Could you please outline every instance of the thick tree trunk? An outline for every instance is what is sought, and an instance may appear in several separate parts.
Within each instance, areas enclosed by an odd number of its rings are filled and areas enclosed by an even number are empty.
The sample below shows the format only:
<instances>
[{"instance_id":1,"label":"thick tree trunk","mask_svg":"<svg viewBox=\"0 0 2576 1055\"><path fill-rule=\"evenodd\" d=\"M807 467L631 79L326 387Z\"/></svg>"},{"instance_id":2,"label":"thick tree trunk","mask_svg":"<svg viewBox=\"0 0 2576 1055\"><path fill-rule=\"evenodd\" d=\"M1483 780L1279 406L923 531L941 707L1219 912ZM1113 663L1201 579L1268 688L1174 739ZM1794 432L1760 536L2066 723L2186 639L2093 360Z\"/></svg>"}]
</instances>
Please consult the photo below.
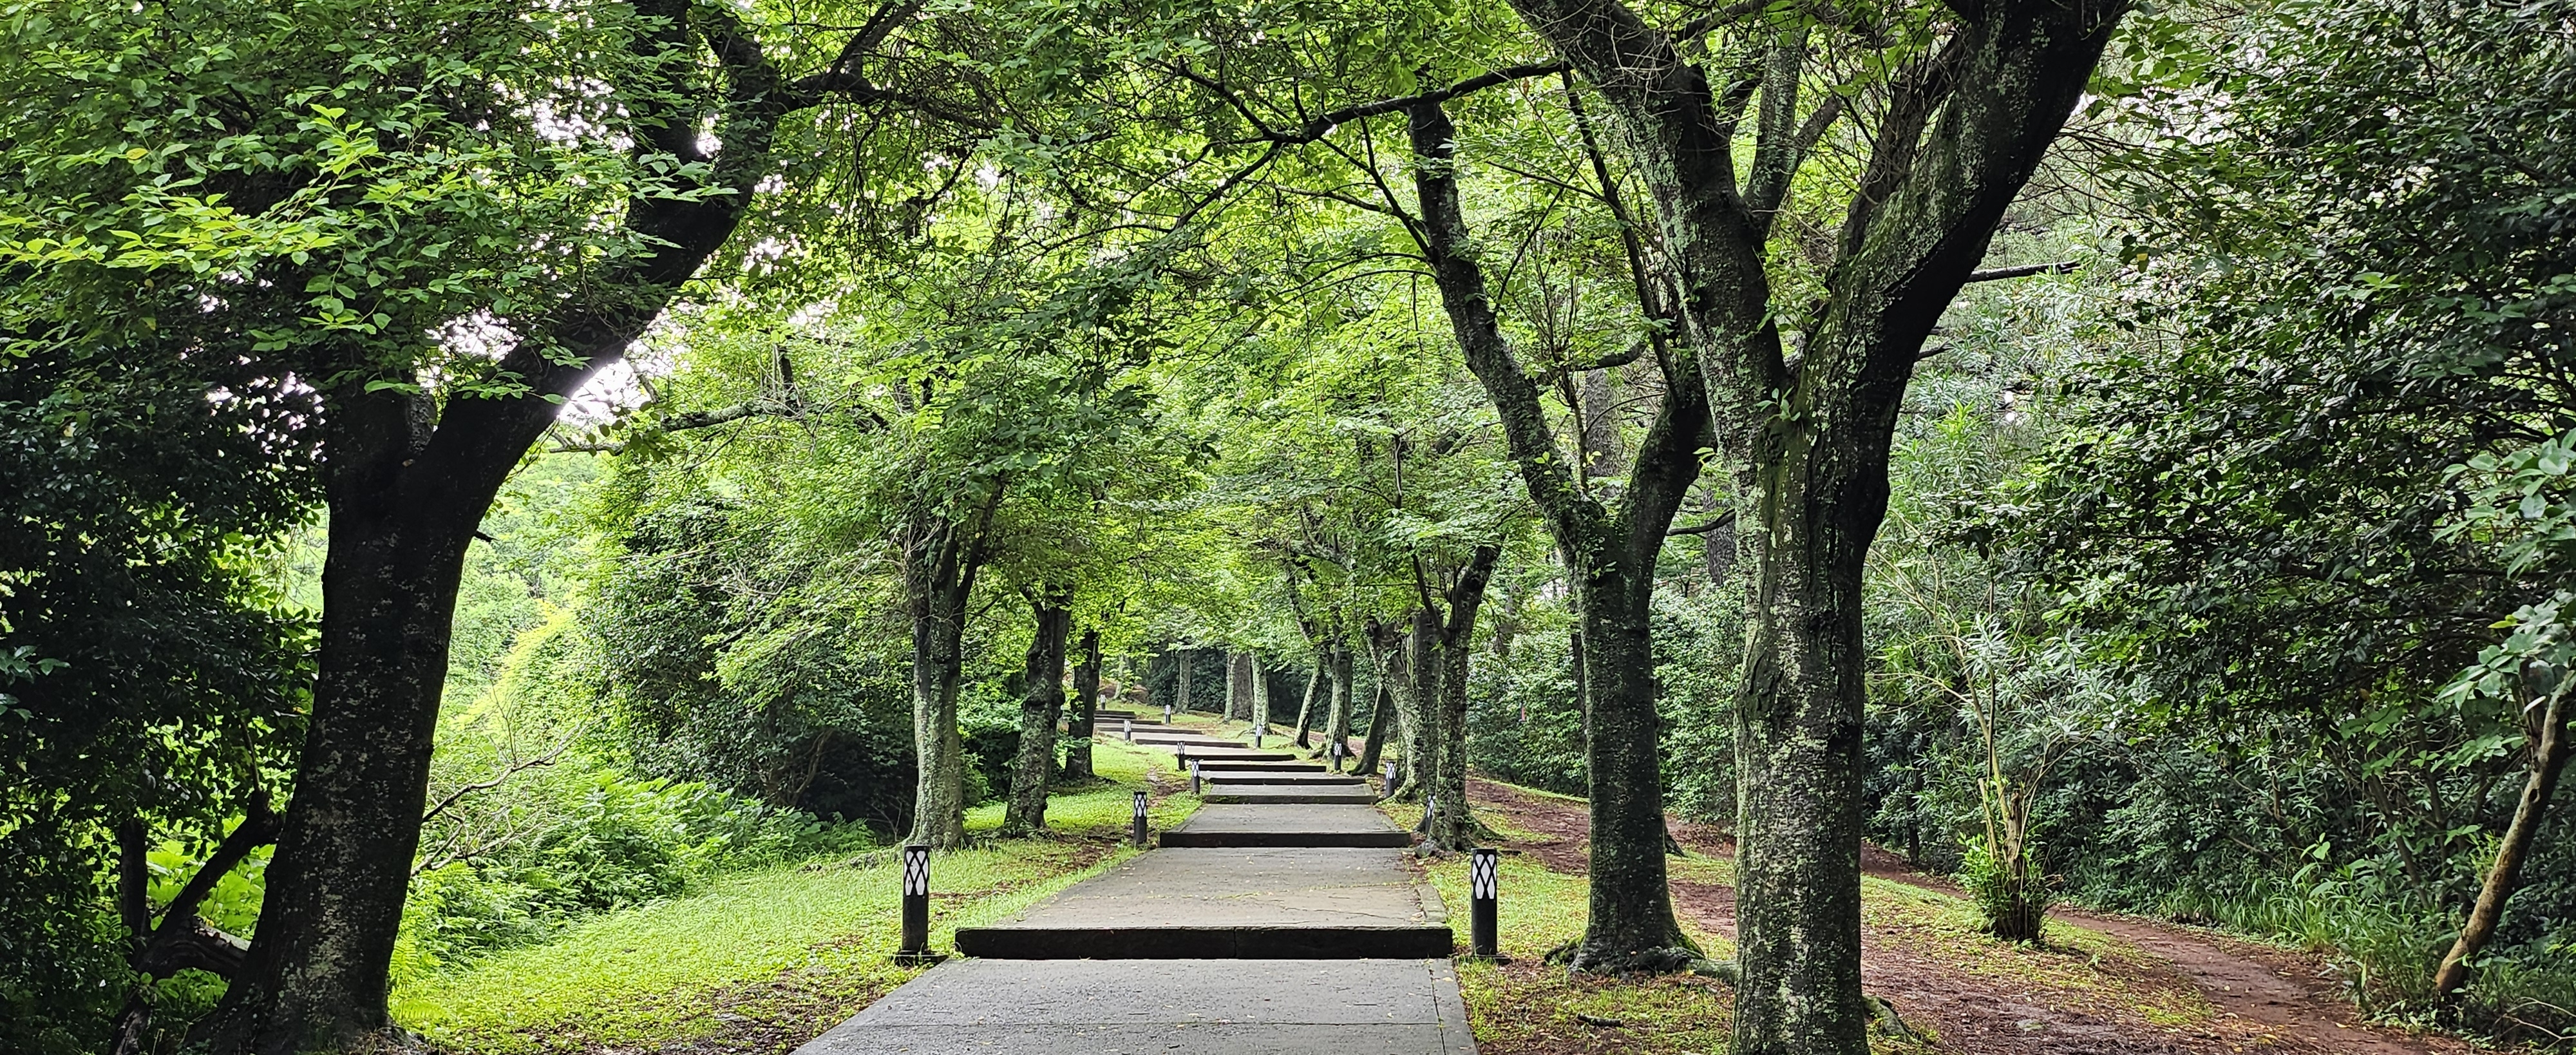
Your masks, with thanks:
<instances>
[{"instance_id":1,"label":"thick tree trunk","mask_svg":"<svg viewBox=\"0 0 2576 1055\"><path fill-rule=\"evenodd\" d=\"M1805 443L1769 462L1770 476L1757 491L1761 530L1746 533L1751 545L1752 620L1734 714L1738 761L1738 948L1748 987L1757 979L1772 989L1748 999L1739 992L1738 1038L1758 1038L1755 1051L1864 1050L1869 1013L1859 997L1862 720L1867 665L1861 626L1863 561L1886 504L1885 447L1854 438L1833 445L1798 435ZM1771 992L1843 995L1819 1006L1770 996Z\"/></svg>"},{"instance_id":2,"label":"thick tree trunk","mask_svg":"<svg viewBox=\"0 0 2576 1055\"><path fill-rule=\"evenodd\" d=\"M430 397L383 390L335 392L328 405L329 539L323 575L324 614L313 709L273 862L268 869L258 938L231 989L214 1035L217 1050L249 1050L271 1055L342 1047L384 1027L389 966L417 844L464 549L501 482L552 413L492 436L475 437L474 452L433 449L434 409Z\"/></svg>"},{"instance_id":3,"label":"thick tree trunk","mask_svg":"<svg viewBox=\"0 0 2576 1055\"><path fill-rule=\"evenodd\" d=\"M2506 903L2519 887L2519 874L2542 824L2555 789L2576 749L2570 738L2569 691L2552 691L2534 737L2529 777L2514 814L2463 930L2441 963L2434 980L2435 994L2447 997L2469 981L2470 963L2493 937Z\"/></svg>"},{"instance_id":4,"label":"thick tree trunk","mask_svg":"<svg viewBox=\"0 0 2576 1055\"><path fill-rule=\"evenodd\" d=\"M1416 607L1406 632L1390 640L1380 660L1380 669L1391 674L1382 682L1391 714L1390 739L1400 745L1397 786L1389 789L1389 798L1410 799L1429 780L1435 761L1431 756L1434 737L1425 708L1426 697L1437 694L1440 665L1438 637L1427 611Z\"/></svg>"},{"instance_id":5,"label":"thick tree trunk","mask_svg":"<svg viewBox=\"0 0 2576 1055\"><path fill-rule=\"evenodd\" d=\"M1176 712L1187 713L1193 709L1192 685L1195 675L1193 659L1195 649L1184 647L1178 651L1176 664L1175 701Z\"/></svg>"},{"instance_id":6,"label":"thick tree trunk","mask_svg":"<svg viewBox=\"0 0 2576 1055\"><path fill-rule=\"evenodd\" d=\"M1091 752L1101 680L1101 652L1097 628L1086 628L1076 648L1072 678L1073 694L1071 715L1067 725L1067 741L1063 770L1067 781L1087 780L1094 775Z\"/></svg>"},{"instance_id":7,"label":"thick tree trunk","mask_svg":"<svg viewBox=\"0 0 2576 1055\"><path fill-rule=\"evenodd\" d=\"M1658 713L1656 709L1650 624L1651 572L1616 567L1594 573L1582 581L1583 680L1587 690L1586 771L1592 829L1589 857L1591 922L1574 963L1578 969L1612 972L1676 969L1696 951L1674 919L1667 882Z\"/></svg>"},{"instance_id":8,"label":"thick tree trunk","mask_svg":"<svg viewBox=\"0 0 2576 1055\"><path fill-rule=\"evenodd\" d=\"M1020 736L1003 826L1006 832L1025 833L1044 829L1047 798L1055 769L1056 726L1064 707L1063 677L1071 615L1061 596L1043 596L1033 604L1034 633L1025 657L1023 697L1020 716Z\"/></svg>"}]
</instances>

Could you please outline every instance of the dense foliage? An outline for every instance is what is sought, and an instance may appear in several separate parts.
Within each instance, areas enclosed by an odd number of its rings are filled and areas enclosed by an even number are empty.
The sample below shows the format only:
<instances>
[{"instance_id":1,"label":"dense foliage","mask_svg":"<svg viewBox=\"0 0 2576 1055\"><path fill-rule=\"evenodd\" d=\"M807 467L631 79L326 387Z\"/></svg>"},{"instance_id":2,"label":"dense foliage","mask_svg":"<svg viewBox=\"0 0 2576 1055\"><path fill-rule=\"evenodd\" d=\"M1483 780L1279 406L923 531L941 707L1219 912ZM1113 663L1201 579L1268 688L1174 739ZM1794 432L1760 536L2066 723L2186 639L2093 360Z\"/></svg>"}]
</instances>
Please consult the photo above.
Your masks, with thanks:
<instances>
[{"instance_id":1,"label":"dense foliage","mask_svg":"<svg viewBox=\"0 0 2576 1055\"><path fill-rule=\"evenodd\" d=\"M2048 163L1966 241L1925 237L1966 284L1871 330L1910 209L1952 208L1890 188L1965 121L1946 118L1990 5L1646 7L1676 71L1736 74L1702 109L1755 105L1706 152L1752 161L1698 212L1658 146L1686 139L1542 3L1257 7L977 5L188 3L0 2L0 1048L174 1050L233 984L292 844L271 853L313 729L405 684L422 758L365 803L419 834L377 884L392 958L343 972L408 985L752 869L915 841L960 848L978 806L1041 831L1048 787L1086 786L1081 697L1277 721L1297 748L1384 764L1437 852L1481 837L1466 772L1569 795L1624 797L1747 835L1746 882L1824 860L1779 855L1785 714L1849 701L1856 828L1914 866L1957 877L1998 939L2042 942L2059 901L2208 922L2327 953L2369 1011L2522 1042L2576 1027L2576 810L2525 798L2576 670L2576 13L2568 2L2292 1L2133 19ZM1813 525L1861 511L1849 601L1784 623L1796 566ZM454 603L385 651L432 664L425 682L347 663L360 598L439 599ZM1696 960L1662 903L1594 901L1634 941L1578 966L1670 968ZM376 484L469 446L483 493ZM1739 259L1705 257L1719 206L1744 210ZM1835 683L1783 703L1787 654ZM385 595L347 592L398 571L420 580Z\"/></svg>"}]
</instances>

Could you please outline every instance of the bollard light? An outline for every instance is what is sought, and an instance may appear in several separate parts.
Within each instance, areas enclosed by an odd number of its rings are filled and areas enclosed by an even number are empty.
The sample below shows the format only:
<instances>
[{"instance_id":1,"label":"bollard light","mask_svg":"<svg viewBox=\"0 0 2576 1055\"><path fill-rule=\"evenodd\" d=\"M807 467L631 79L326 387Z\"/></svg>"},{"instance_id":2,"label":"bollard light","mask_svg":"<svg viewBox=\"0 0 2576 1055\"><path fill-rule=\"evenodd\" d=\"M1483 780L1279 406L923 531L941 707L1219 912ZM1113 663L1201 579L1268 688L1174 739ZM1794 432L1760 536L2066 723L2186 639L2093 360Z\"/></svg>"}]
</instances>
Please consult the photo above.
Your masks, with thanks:
<instances>
[{"instance_id":1,"label":"bollard light","mask_svg":"<svg viewBox=\"0 0 2576 1055\"><path fill-rule=\"evenodd\" d=\"M1173 721L1174 713L1174 709L1172 704L1166 703L1163 707L1163 723L1168 725Z\"/></svg>"},{"instance_id":2,"label":"bollard light","mask_svg":"<svg viewBox=\"0 0 2576 1055\"><path fill-rule=\"evenodd\" d=\"M1332 772L1338 774L1342 751L1342 745L1337 741L1327 745L1328 768Z\"/></svg>"},{"instance_id":3,"label":"bollard light","mask_svg":"<svg viewBox=\"0 0 2576 1055\"><path fill-rule=\"evenodd\" d=\"M1198 795L1201 791L1201 770L1198 762L1192 761L1189 766L1192 793Z\"/></svg>"},{"instance_id":4,"label":"bollard light","mask_svg":"<svg viewBox=\"0 0 2576 1055\"><path fill-rule=\"evenodd\" d=\"M1395 787L1396 765L1393 761L1387 761L1383 767L1382 781L1385 788L1391 791Z\"/></svg>"},{"instance_id":5,"label":"bollard light","mask_svg":"<svg viewBox=\"0 0 2576 1055\"><path fill-rule=\"evenodd\" d=\"M1133 735L1134 731L1132 718L1122 719L1122 734L1125 741L1133 743L1134 739Z\"/></svg>"},{"instance_id":6,"label":"bollard light","mask_svg":"<svg viewBox=\"0 0 2576 1055\"><path fill-rule=\"evenodd\" d=\"M1471 953L1477 957L1490 958L1498 956L1498 850L1490 848L1475 848L1471 851L1470 872L1471 919Z\"/></svg>"},{"instance_id":7,"label":"bollard light","mask_svg":"<svg viewBox=\"0 0 2576 1055\"><path fill-rule=\"evenodd\" d=\"M1262 749L1263 744L1263 728L1256 726L1252 735L1252 747L1256 750Z\"/></svg>"},{"instance_id":8,"label":"bollard light","mask_svg":"<svg viewBox=\"0 0 2576 1055\"><path fill-rule=\"evenodd\" d=\"M1141 848L1147 844L1148 832L1148 819L1147 814L1148 804L1147 793L1141 789L1133 793L1132 835L1133 844Z\"/></svg>"},{"instance_id":9,"label":"bollard light","mask_svg":"<svg viewBox=\"0 0 2576 1055\"><path fill-rule=\"evenodd\" d=\"M897 956L898 961L916 962L928 959L930 847L924 845L904 845L902 852L901 907L901 942Z\"/></svg>"}]
</instances>

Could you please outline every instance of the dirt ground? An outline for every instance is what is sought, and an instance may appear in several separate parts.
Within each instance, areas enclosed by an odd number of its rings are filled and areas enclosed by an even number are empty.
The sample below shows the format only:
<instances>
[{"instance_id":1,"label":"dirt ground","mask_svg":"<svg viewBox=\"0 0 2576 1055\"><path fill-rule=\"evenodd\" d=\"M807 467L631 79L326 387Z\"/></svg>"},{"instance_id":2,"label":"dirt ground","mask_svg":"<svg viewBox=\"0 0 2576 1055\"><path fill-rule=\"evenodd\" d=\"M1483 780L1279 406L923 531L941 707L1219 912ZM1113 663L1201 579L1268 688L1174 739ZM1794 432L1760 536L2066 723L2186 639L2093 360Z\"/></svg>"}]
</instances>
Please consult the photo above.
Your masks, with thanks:
<instances>
[{"instance_id":1,"label":"dirt ground","mask_svg":"<svg viewBox=\"0 0 2576 1055\"><path fill-rule=\"evenodd\" d=\"M2247 1052L2313 1053L2339 1055L2454 1055L2471 1049L2456 1040L2412 1035L2358 1022L2322 962L2191 928L2138 918L2057 909L2051 919L2107 936L2067 933L2040 950L2001 945L1962 928L1941 898L1959 893L1946 878L1915 873L1898 857L1872 848L1864 855L1864 872L1887 883L1865 899L1863 978L1867 991L1891 1000L1908 1024L1938 1034L1937 1050L1982 1055L2207 1055ZM1470 789L1473 800L1521 836L1503 844L1570 875L1585 871L1589 822L1582 804L1479 780ZM1704 931L1734 937L1734 891L1729 885L1676 875L1676 910ZM1675 820L1672 834L1694 855L1729 863L1734 846L1716 829Z\"/></svg>"}]
</instances>

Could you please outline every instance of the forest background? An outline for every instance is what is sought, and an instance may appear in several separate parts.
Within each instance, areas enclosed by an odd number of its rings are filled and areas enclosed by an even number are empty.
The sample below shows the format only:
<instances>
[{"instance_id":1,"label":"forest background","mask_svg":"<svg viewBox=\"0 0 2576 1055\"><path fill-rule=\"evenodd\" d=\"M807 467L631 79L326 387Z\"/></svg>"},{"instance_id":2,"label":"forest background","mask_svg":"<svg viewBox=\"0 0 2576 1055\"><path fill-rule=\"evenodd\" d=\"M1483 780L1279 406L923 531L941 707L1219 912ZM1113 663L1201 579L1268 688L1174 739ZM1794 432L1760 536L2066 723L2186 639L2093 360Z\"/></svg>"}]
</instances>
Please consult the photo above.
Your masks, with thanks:
<instances>
[{"instance_id":1,"label":"forest background","mask_svg":"<svg viewBox=\"0 0 2576 1055\"><path fill-rule=\"evenodd\" d=\"M1348 741L1453 811L1424 821L1434 846L1473 840L1466 771L1573 796L1592 793L1582 576L1436 271L1472 257L1577 498L1623 509L1678 450L1689 465L1646 569L1652 736L1664 805L1688 821L1738 822L1756 505L1719 444L1666 420L1695 398L1649 184L1612 105L1504 7L768 5L188 4L131 10L18 1L0 7L0 277L0 760L0 1047L40 1052L172 1047L237 988L291 791L316 780L314 698L348 683L325 646L324 561L422 548L455 570L452 619L367 677L427 700L418 843L379 858L406 893L376 967L398 1010L406 989L735 873L863 853L907 838L963 846L975 807L1013 831L1043 826L1046 786L1081 787L1089 755L1054 744L1067 662L1128 704L1269 713L1305 746ZM2517 1042L2564 1044L2576 1015L2576 822L2550 792L2566 761L2576 495L2576 9L2564 4L2285 3L2130 11L2055 144L1919 351L1891 428L1886 518L1866 556L1860 806L1868 840L1961 881L2007 938L2058 901L2202 922L2331 954L2369 1013ZM1881 123L1896 120L1944 34L1979 6L1778 4L1656 8L1706 59L1765 87L1739 147L1758 176L1757 124L1802 144L1774 187L1768 303L1794 363L1819 333ZM433 479L368 491L421 459L489 476L489 512ZM462 409L486 406L525 450L464 451ZM1469 245L1451 244L1433 198L1449 173ZM1424 105L1457 123L1426 142Z\"/></svg>"}]
</instances>

